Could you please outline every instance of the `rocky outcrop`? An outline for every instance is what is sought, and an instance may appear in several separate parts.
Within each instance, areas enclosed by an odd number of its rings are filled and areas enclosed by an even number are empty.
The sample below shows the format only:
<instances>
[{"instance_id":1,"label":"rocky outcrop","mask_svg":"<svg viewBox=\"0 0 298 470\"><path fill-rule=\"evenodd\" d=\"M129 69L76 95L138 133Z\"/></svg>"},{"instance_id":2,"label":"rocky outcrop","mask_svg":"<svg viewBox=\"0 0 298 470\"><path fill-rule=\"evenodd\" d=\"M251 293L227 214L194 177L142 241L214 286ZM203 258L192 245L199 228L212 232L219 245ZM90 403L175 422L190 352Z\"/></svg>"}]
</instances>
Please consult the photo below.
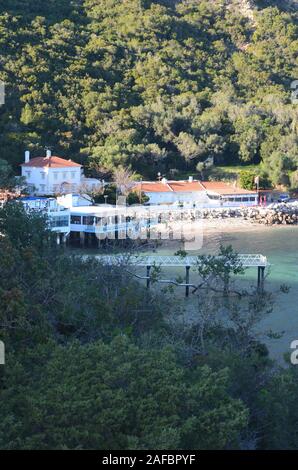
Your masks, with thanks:
<instances>
[{"instance_id":1,"label":"rocky outcrop","mask_svg":"<svg viewBox=\"0 0 298 470\"><path fill-rule=\"evenodd\" d=\"M298 205L294 206L287 205L285 204L281 204L274 208L264 208L256 209L248 211L246 218L252 220L261 224L270 225L294 225L298 224Z\"/></svg>"},{"instance_id":2,"label":"rocky outcrop","mask_svg":"<svg viewBox=\"0 0 298 470\"><path fill-rule=\"evenodd\" d=\"M251 0L226 0L226 8L231 11L235 12L236 11L238 12L249 20L253 22L254 22L255 5L253 1Z\"/></svg>"},{"instance_id":3,"label":"rocky outcrop","mask_svg":"<svg viewBox=\"0 0 298 470\"><path fill-rule=\"evenodd\" d=\"M276 204L266 207L236 208L223 208L197 209L193 215L194 218L199 219L215 219L238 218L256 223L267 225L298 225L298 202L291 204Z\"/></svg>"}]
</instances>

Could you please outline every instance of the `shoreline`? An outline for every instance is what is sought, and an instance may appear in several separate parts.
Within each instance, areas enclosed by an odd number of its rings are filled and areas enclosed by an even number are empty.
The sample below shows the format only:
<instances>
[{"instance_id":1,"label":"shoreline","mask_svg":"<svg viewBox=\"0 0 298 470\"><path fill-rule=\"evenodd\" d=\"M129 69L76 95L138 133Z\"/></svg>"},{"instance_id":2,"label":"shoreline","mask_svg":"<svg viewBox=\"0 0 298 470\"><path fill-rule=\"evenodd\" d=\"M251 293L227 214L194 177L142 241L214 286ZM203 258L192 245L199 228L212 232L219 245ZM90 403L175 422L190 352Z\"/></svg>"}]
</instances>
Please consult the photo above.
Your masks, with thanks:
<instances>
[{"instance_id":1,"label":"shoreline","mask_svg":"<svg viewBox=\"0 0 298 470\"><path fill-rule=\"evenodd\" d=\"M280 224L276 224L268 225L260 223L245 219L217 219L213 220L203 220L202 225L204 231L209 232L227 232L225 233L239 232L264 231L285 229L292 229L296 226L298 229L298 225Z\"/></svg>"},{"instance_id":2,"label":"shoreline","mask_svg":"<svg viewBox=\"0 0 298 470\"><path fill-rule=\"evenodd\" d=\"M160 232L164 237L171 229L176 235L183 232L183 234L185 241L189 240L193 237L199 235L205 238L206 235L221 235L237 233L266 232L285 230L292 230L297 228L297 235L298 233L298 225L291 225L281 224L267 225L245 219L237 218L233 219L204 219L193 221L175 222L166 226L162 225L156 227L157 231ZM168 247L176 243L183 243L183 237L178 237L171 239L162 239L158 240L162 247Z\"/></svg>"},{"instance_id":3,"label":"shoreline","mask_svg":"<svg viewBox=\"0 0 298 470\"><path fill-rule=\"evenodd\" d=\"M248 233L253 232L267 231L268 227L298 227L298 203L296 202L290 205L281 204L271 205L267 207L209 208L204 208L187 211L179 217L175 214L168 213L168 217L151 227L151 234L150 238L158 240L164 245L165 240L175 242L191 242L191 237L196 241L208 234L215 234L220 235L244 232Z\"/></svg>"}]
</instances>

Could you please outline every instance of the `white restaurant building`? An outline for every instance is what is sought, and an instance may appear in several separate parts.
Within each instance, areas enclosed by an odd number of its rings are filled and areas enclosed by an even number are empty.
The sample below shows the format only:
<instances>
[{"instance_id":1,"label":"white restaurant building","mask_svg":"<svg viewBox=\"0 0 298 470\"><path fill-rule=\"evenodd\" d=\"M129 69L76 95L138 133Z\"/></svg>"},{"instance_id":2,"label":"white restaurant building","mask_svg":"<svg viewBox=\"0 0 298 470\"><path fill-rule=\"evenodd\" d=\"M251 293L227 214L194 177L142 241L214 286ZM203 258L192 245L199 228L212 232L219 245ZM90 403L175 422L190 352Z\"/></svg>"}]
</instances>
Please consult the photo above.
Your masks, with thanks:
<instances>
[{"instance_id":1,"label":"white restaurant building","mask_svg":"<svg viewBox=\"0 0 298 470\"><path fill-rule=\"evenodd\" d=\"M56 233L57 237L57 243L66 242L66 239L70 232L70 209L60 204L59 203L56 198L37 197L33 196L28 196L26 197L22 197L16 200L22 203L26 211L31 212L42 213L47 217L48 221L48 225L52 232Z\"/></svg>"},{"instance_id":2,"label":"white restaurant building","mask_svg":"<svg viewBox=\"0 0 298 470\"><path fill-rule=\"evenodd\" d=\"M189 180L183 181L173 181L164 179L159 182L142 182L138 183L134 186L133 191L137 192L142 192L148 196L150 205L173 205L187 208L214 207L229 207L252 206L258 205L258 195L257 191L251 191L235 187L223 182L204 182L193 180L190 176Z\"/></svg>"}]
</instances>

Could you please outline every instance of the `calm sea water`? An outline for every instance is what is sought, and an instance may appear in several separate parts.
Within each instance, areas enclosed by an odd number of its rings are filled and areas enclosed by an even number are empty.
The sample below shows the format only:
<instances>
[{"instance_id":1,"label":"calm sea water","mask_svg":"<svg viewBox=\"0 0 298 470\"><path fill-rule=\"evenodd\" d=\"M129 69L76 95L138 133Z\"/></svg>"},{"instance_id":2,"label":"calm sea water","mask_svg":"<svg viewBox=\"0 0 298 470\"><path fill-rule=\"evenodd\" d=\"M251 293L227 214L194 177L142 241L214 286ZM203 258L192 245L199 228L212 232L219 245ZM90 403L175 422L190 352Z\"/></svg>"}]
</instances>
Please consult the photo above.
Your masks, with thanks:
<instances>
[{"instance_id":1,"label":"calm sea water","mask_svg":"<svg viewBox=\"0 0 298 470\"><path fill-rule=\"evenodd\" d=\"M290 344L294 339L298 339L298 227L283 226L279 227L266 227L252 231L244 232L246 231L218 235L214 234L205 236L203 251L208 252L217 252L220 244L227 245L232 245L235 250L240 253L260 253L267 256L271 265L268 278L266 280L266 288L276 294L274 310L263 320L259 326L259 331L264 333L263 339L269 347L271 355L282 362L284 353L290 351ZM256 278L256 269L249 269L245 275L245 282L255 282ZM270 330L277 332L284 332L280 339L268 339L264 332ZM279 290L281 284L287 284L290 288L289 294L282 294Z\"/></svg>"}]
</instances>

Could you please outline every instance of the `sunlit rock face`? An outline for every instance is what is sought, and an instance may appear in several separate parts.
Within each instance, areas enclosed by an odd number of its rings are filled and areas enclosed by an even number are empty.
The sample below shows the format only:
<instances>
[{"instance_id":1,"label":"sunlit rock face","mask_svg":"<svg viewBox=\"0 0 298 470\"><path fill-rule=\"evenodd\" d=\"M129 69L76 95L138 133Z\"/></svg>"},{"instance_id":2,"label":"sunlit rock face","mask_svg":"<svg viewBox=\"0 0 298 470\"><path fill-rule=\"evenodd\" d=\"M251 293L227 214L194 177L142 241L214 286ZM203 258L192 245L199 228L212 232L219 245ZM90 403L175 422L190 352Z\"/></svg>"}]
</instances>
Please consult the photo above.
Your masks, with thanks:
<instances>
[{"instance_id":1,"label":"sunlit rock face","mask_svg":"<svg viewBox=\"0 0 298 470\"><path fill-rule=\"evenodd\" d=\"M244 16L253 20L254 14L256 8L261 8L274 7L276 6L283 10L296 10L298 13L298 0L224 0L223 2L227 8L235 8L239 9ZM215 2L218 0L212 0Z\"/></svg>"}]
</instances>

